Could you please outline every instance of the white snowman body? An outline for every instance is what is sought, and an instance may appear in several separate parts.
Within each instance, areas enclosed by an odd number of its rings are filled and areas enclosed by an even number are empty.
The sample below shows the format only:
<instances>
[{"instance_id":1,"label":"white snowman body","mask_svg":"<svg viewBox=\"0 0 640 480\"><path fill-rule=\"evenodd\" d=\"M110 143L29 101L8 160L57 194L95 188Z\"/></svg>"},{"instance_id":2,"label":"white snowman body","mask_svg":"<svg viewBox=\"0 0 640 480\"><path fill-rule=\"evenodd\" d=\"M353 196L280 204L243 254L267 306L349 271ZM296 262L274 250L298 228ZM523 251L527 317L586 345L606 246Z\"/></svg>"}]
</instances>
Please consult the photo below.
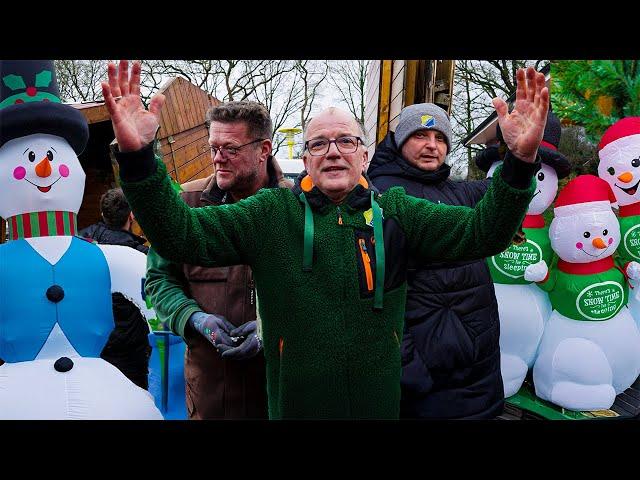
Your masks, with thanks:
<instances>
[{"instance_id":1,"label":"white snowman body","mask_svg":"<svg viewBox=\"0 0 640 480\"><path fill-rule=\"evenodd\" d=\"M0 419L162 419L151 395L133 383L115 367L98 357L83 357L73 346L78 337L69 337L67 318L58 318L47 332L36 332L37 319L27 317L20 320L25 325L20 337L28 340L30 327L45 340L36 355L24 361L6 361L0 368ZM0 147L0 216L6 219L47 212L77 213L83 198L85 175L75 152L64 138L47 134L33 134L10 140ZM111 292L121 292L140 307L143 312L151 315L143 301L141 280L145 274L146 257L142 253L128 247L91 245L70 234L60 234L57 230L47 235L19 237L0 247L0 262L19 264L20 259L9 258L10 246L18 245L41 265L46 261L54 275L61 275L61 264L83 266L83 258L75 258L78 245L109 266L109 275L104 284ZM91 299L87 299L86 304L78 305L84 313L81 322L86 322L87 331L91 331L92 307ZM61 356L72 359L73 368L63 372L55 369L54 364ZM87 274L82 268L64 272L67 278L76 282ZM10 289L11 275L5 275L0 286L0 296ZM19 271L16 280L28 285L30 272ZM20 294L2 300L20 306ZM0 339L11 349L11 338ZM0 324L12 321L0 315ZM57 283L64 285L64 278L56 278ZM20 352L12 351L16 358L21 358ZM68 291L67 298L78 298ZM54 228L42 224L38 228ZM29 229L35 228L35 222L30 224Z\"/></svg>"},{"instance_id":2,"label":"white snowman body","mask_svg":"<svg viewBox=\"0 0 640 480\"><path fill-rule=\"evenodd\" d=\"M501 369L505 398L514 395L521 387L529 368L533 366L545 325L551 313L551 305L547 294L531 283L500 283L510 279L495 273L502 266L502 272L515 280L521 280L523 276L523 268L531 262L523 262L520 271L513 273L506 271L500 263L500 255L521 255L510 250L520 248L511 246L507 251L488 259L494 281L494 285L498 306L500 322L500 337ZM536 189L526 215L541 215L554 200L558 187L558 180L556 172L553 168L543 163L536 175ZM545 229L524 229L530 243L538 254L533 262L538 261L545 257L549 258L551 254ZM494 162L486 176L490 177L501 162ZM544 242L536 242L533 237L540 232Z\"/></svg>"},{"instance_id":3,"label":"white snowman body","mask_svg":"<svg viewBox=\"0 0 640 480\"><path fill-rule=\"evenodd\" d=\"M559 258L557 270L549 272L548 279L540 284L544 289L545 281L553 307L553 312L545 328L534 367L533 376L537 396L571 410L593 410L610 408L616 396L630 386L640 373L640 333L626 305L624 276L614 265L612 256L620 241L620 232L617 219L610 206L610 201L605 200L556 206L554 219L550 227L551 246Z\"/></svg>"},{"instance_id":4,"label":"white snowman body","mask_svg":"<svg viewBox=\"0 0 640 480\"><path fill-rule=\"evenodd\" d=\"M619 206L619 220L622 233L621 243L618 252L623 262L640 260L640 133L621 137L607 144L599 150L598 176L609 183ZM640 282L630 280L630 284L633 288L629 301L628 307L638 326L640 327ZM617 125L629 119L623 120L609 129L615 129Z\"/></svg>"}]
</instances>

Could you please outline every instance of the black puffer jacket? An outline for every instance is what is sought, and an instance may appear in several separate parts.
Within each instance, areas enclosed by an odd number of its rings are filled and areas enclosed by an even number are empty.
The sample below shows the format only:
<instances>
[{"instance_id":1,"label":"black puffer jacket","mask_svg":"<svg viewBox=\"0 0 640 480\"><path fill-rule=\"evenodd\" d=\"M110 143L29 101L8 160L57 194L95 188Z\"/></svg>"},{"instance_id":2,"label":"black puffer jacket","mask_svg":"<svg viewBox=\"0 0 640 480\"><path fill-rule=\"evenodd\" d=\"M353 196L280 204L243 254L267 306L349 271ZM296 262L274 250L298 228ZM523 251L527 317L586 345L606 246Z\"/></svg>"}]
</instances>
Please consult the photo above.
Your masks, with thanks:
<instances>
[{"instance_id":1,"label":"black puffer jacket","mask_svg":"<svg viewBox=\"0 0 640 480\"><path fill-rule=\"evenodd\" d=\"M138 250L147 255L149 248L145 244L145 239L130 232L109 226L102 222L99 222L83 229L79 232L79 236L94 239L98 244L120 245L127 246Z\"/></svg>"},{"instance_id":2,"label":"black puffer jacket","mask_svg":"<svg viewBox=\"0 0 640 480\"><path fill-rule=\"evenodd\" d=\"M402 348L402 397L401 416L412 418L493 418L503 411L503 386L500 371L499 330L498 309L493 285L486 263L481 261L418 265L409 260L408 291L405 318L405 329ZM393 133L389 133L377 148L367 172L374 185L383 192L393 186L403 186L408 194L440 203L473 207L482 198L490 181L462 182L449 180L450 167L444 163L438 170L431 172L423 171L410 165L401 155L393 138Z\"/></svg>"}]
</instances>

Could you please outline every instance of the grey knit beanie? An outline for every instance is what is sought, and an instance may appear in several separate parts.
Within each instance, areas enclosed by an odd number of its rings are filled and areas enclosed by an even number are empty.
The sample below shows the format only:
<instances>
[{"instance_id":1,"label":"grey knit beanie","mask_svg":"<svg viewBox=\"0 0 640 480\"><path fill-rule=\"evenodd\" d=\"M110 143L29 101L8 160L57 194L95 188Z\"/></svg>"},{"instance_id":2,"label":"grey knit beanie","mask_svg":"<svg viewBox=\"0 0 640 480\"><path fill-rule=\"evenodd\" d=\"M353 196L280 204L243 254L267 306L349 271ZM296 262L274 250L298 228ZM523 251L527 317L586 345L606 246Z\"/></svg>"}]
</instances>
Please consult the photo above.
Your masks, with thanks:
<instances>
[{"instance_id":1,"label":"grey knit beanie","mask_svg":"<svg viewBox=\"0 0 640 480\"><path fill-rule=\"evenodd\" d=\"M404 142L414 133L419 130L428 129L436 130L440 132L444 135L447 146L447 155L451 149L451 139L452 133L451 126L448 115L442 108L432 103L422 103L408 106L401 111L399 118L399 122L394 132L397 148L401 149Z\"/></svg>"}]
</instances>

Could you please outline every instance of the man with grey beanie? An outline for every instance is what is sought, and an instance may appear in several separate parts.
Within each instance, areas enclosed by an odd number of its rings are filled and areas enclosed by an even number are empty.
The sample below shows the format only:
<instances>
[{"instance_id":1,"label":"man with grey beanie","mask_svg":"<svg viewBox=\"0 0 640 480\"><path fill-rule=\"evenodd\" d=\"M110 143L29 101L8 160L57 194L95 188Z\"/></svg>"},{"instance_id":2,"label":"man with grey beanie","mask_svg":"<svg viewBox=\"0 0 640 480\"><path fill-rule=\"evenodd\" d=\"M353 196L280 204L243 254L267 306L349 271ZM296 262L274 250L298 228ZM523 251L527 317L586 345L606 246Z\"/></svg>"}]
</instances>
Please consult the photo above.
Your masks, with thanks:
<instances>
[{"instance_id":1,"label":"man with grey beanie","mask_svg":"<svg viewBox=\"0 0 640 480\"><path fill-rule=\"evenodd\" d=\"M405 418L458 418L476 419L493 418L502 412L504 405L500 366L498 310L493 284L485 260L422 264L410 258L408 277L408 291L405 315L405 327L402 345L401 416ZM367 173L376 187L383 192L394 186L403 186L408 194L440 203L473 207L483 196L489 185L489 180L470 182L449 180L450 166L444 162L451 149L452 130L448 115L443 109L431 102L406 106L401 112L395 132L390 132L377 147Z\"/></svg>"}]
</instances>

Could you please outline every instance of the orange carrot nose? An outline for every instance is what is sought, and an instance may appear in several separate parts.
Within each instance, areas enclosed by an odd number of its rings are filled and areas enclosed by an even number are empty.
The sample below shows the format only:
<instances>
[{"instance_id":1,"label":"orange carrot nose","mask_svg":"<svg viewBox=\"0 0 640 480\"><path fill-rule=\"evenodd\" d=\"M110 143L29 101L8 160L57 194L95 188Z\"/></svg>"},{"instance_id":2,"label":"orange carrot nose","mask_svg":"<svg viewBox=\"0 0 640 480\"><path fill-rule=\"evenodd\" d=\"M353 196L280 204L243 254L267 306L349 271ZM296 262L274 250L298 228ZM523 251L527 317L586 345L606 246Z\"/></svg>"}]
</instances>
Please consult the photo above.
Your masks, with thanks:
<instances>
[{"instance_id":1,"label":"orange carrot nose","mask_svg":"<svg viewBox=\"0 0 640 480\"><path fill-rule=\"evenodd\" d=\"M607 246L603 240L599 237L597 237L592 240L592 245L597 248L602 249L607 248Z\"/></svg>"},{"instance_id":2,"label":"orange carrot nose","mask_svg":"<svg viewBox=\"0 0 640 480\"><path fill-rule=\"evenodd\" d=\"M622 182L628 183L632 181L633 180L633 176L632 173L628 172L624 172L624 173L618 176L617 178Z\"/></svg>"},{"instance_id":3,"label":"orange carrot nose","mask_svg":"<svg viewBox=\"0 0 640 480\"><path fill-rule=\"evenodd\" d=\"M47 157L45 157L36 165L35 169L36 173L39 177L45 178L49 176L52 172L51 165L50 167L50 162Z\"/></svg>"}]
</instances>

